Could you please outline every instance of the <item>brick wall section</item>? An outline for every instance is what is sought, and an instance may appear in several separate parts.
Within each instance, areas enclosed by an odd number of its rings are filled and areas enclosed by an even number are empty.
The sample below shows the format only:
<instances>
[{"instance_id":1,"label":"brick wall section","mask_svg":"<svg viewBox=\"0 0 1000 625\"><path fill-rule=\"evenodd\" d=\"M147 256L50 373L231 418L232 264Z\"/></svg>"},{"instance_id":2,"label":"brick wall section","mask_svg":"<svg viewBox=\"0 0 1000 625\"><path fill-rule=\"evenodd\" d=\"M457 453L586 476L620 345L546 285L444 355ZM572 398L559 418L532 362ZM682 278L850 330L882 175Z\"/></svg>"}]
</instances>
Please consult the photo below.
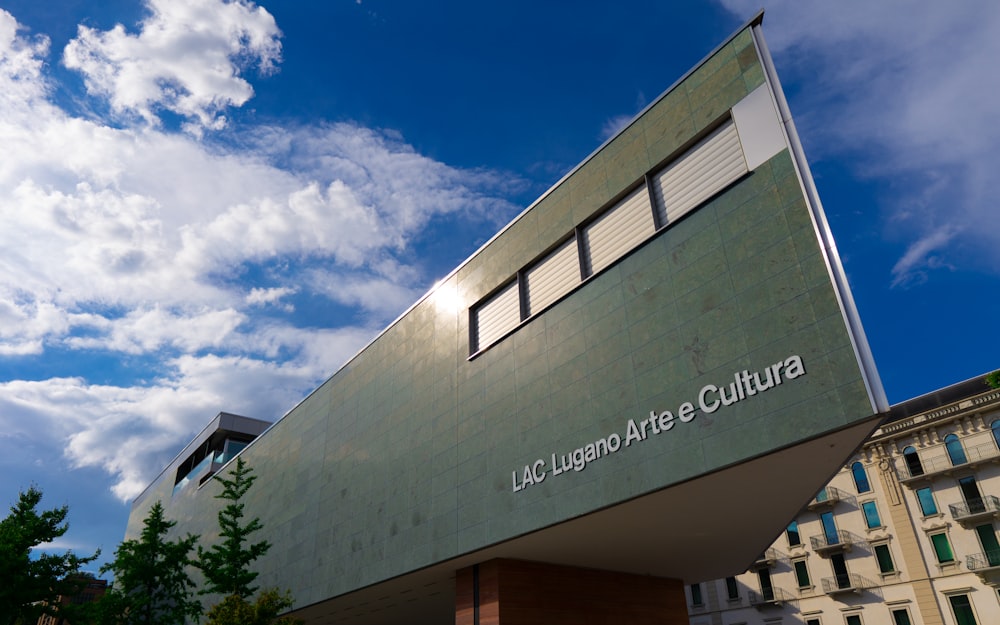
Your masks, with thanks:
<instances>
[{"instance_id":1,"label":"brick wall section","mask_svg":"<svg viewBox=\"0 0 1000 625\"><path fill-rule=\"evenodd\" d=\"M456 574L456 625L618 625L624 623L631 625L660 625L672 623L686 623L688 618L682 581L607 571L561 566L537 562L498 559L479 565L479 622L475 621L473 574L472 568L463 569Z\"/></svg>"}]
</instances>

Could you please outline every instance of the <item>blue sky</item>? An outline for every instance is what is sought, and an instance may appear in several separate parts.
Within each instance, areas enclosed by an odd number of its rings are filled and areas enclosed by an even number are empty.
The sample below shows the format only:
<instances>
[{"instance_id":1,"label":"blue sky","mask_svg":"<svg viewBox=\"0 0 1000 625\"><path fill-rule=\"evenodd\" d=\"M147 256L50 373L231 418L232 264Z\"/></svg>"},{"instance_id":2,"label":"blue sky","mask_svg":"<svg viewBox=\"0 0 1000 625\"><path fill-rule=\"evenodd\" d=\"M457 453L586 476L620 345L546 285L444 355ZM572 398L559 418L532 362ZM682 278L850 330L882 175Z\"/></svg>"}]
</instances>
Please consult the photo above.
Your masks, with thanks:
<instances>
[{"instance_id":1,"label":"blue sky","mask_svg":"<svg viewBox=\"0 0 1000 625\"><path fill-rule=\"evenodd\" d=\"M219 410L277 419L467 256L757 11L760 2L414 2L363 0L228 2L219 0L0 0L0 503L7 504L32 483L44 490L46 506L69 504L71 531L55 546L111 555L124 531L129 501ZM765 29L891 403L999 368L1000 232L993 196L1000 155L996 97L1000 90L1000 4L982 1L947 5L895 1L852 3L765 1Z\"/></svg>"}]
</instances>

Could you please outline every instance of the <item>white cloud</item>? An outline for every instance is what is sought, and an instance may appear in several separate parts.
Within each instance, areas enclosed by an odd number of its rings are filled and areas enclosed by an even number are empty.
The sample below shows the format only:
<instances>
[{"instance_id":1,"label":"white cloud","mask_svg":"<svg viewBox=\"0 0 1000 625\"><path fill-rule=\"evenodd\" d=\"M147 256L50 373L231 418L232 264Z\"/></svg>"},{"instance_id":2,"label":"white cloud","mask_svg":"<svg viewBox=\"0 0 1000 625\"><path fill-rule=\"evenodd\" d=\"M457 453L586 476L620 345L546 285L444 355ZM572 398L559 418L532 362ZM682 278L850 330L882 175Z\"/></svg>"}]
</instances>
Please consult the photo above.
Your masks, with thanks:
<instances>
[{"instance_id":1,"label":"white cloud","mask_svg":"<svg viewBox=\"0 0 1000 625\"><path fill-rule=\"evenodd\" d=\"M926 272L929 268L964 265L1000 271L1000 228L996 228L992 184L1000 154L1000 125L996 124L996 93L1000 92L1000 75L994 67L1000 52L1000 3L918 4L904 0L852 4L849 11L840 3L779 0L766 3L764 33L787 84L801 77L803 89L792 92L792 106L812 159L822 159L829 153L853 158L858 176L875 177L892 184L892 195L886 196L885 238L907 249L893 270L893 284L911 284L910 271ZM759 5L748 0L721 0L724 5L742 18L751 15ZM984 224L978 228L963 228L962 224Z\"/></svg>"},{"instance_id":2,"label":"white cloud","mask_svg":"<svg viewBox=\"0 0 1000 625\"><path fill-rule=\"evenodd\" d=\"M253 88L239 73L254 64L264 73L273 71L280 58L280 32L272 16L264 9L247 0L146 0L151 16L142 21L139 34L129 34L121 23L104 33L81 24L77 37L65 48L63 60L66 66L83 72L88 92L108 98L114 112L135 114L150 123L158 123L157 111L161 108L193 120L188 129L196 132L203 128L221 129L227 121L222 112L226 107L243 105L253 94Z\"/></svg>"},{"instance_id":3,"label":"white cloud","mask_svg":"<svg viewBox=\"0 0 1000 625\"><path fill-rule=\"evenodd\" d=\"M9 157L0 160L0 356L41 362L53 352L74 354L51 365L60 375L0 383L0 451L20 440L42 441L48 458L63 456L76 467L100 467L112 476L114 494L124 499L135 495L191 436L220 410L275 419L332 373L423 291L430 280L414 262L413 244L442 218L482 221L512 217L517 208L496 197L523 183L495 172L458 170L418 154L396 134L345 123L286 128L276 126L240 128L241 145L206 144L195 134L171 133L154 124L119 127L70 115L49 99L43 60L49 42L43 37L27 38L11 15L0 9L0 141ZM208 126L216 125L226 107L239 105L249 96L235 67L249 56L263 66L277 61L277 31L269 15L247 2L185 2L150 2L152 13L135 36L120 27L102 34L84 27L66 52L67 64L83 72L90 91L109 98L114 109L153 121L159 110L169 110ZM348 319L306 317L287 301L292 297L328 298L351 310ZM87 366L111 355L139 381L133 386L118 385ZM220 73L202 76L202 65Z\"/></svg>"}]
</instances>

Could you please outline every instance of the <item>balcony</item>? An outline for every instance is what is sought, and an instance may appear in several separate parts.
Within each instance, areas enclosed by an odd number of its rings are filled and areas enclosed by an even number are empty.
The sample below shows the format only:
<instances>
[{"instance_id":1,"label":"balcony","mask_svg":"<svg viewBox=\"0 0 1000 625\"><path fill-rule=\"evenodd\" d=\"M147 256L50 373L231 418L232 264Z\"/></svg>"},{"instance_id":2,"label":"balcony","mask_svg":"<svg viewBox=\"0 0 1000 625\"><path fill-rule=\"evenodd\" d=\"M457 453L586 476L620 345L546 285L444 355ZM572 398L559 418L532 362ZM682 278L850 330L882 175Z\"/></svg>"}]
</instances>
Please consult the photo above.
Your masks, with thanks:
<instances>
[{"instance_id":1,"label":"balcony","mask_svg":"<svg viewBox=\"0 0 1000 625\"><path fill-rule=\"evenodd\" d=\"M952 516L956 521L966 527L974 523L978 524L981 521L991 520L996 518L1000 518L1000 498L988 494L987 496L969 500L963 503L949 505L949 509Z\"/></svg>"},{"instance_id":2,"label":"balcony","mask_svg":"<svg viewBox=\"0 0 1000 625\"><path fill-rule=\"evenodd\" d=\"M773 567L777 561L785 559L786 555L774 548L769 548L758 557L750 567L754 570Z\"/></svg>"},{"instance_id":3,"label":"balcony","mask_svg":"<svg viewBox=\"0 0 1000 625\"><path fill-rule=\"evenodd\" d=\"M897 461L899 478L900 482L905 484L950 473L959 468L971 468L985 462L1000 462L1000 451L994 443L988 442L962 449L964 450L965 462L953 464L944 444L935 445L924 450L922 454L918 453L921 465L920 470L913 470L902 457Z\"/></svg>"},{"instance_id":4,"label":"balcony","mask_svg":"<svg viewBox=\"0 0 1000 625\"><path fill-rule=\"evenodd\" d=\"M853 545L861 540L859 537L845 530L839 530L834 534L827 534L810 537L811 547L817 554L826 557L834 553L850 551Z\"/></svg>"},{"instance_id":5,"label":"balcony","mask_svg":"<svg viewBox=\"0 0 1000 625\"><path fill-rule=\"evenodd\" d=\"M832 596L844 593L860 593L862 590L875 587L873 582L859 575L853 574L843 574L821 580L823 592Z\"/></svg>"},{"instance_id":6,"label":"balcony","mask_svg":"<svg viewBox=\"0 0 1000 625\"><path fill-rule=\"evenodd\" d=\"M780 588L772 588L762 592L749 591L748 596L750 605L759 609L767 607L776 607L793 600L797 598L791 593Z\"/></svg>"},{"instance_id":7,"label":"balcony","mask_svg":"<svg viewBox=\"0 0 1000 625\"><path fill-rule=\"evenodd\" d=\"M1000 551L989 551L984 553L975 554L967 556L966 564L968 569L974 572L985 580L986 577L994 573L1000 573Z\"/></svg>"},{"instance_id":8,"label":"balcony","mask_svg":"<svg viewBox=\"0 0 1000 625\"><path fill-rule=\"evenodd\" d=\"M820 491L815 498L808 503L806 507L810 510L815 510L825 508L831 508L844 498L842 492L837 488L828 486Z\"/></svg>"}]
</instances>

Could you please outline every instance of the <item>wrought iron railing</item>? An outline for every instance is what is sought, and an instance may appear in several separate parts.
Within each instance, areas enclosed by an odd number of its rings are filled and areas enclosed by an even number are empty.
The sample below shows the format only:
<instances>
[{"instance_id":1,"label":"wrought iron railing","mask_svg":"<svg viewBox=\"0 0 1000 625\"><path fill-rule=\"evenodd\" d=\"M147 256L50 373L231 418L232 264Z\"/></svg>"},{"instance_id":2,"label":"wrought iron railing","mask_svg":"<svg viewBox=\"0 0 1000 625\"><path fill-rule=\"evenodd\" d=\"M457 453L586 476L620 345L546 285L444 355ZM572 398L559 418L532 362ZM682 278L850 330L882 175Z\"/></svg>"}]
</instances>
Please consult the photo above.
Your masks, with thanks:
<instances>
[{"instance_id":1,"label":"wrought iron railing","mask_svg":"<svg viewBox=\"0 0 1000 625\"><path fill-rule=\"evenodd\" d=\"M844 497L842 492L838 489L831 486L827 486L818 492L814 499L808 503L808 507L812 508L824 506L831 506L842 500Z\"/></svg>"},{"instance_id":2,"label":"wrought iron railing","mask_svg":"<svg viewBox=\"0 0 1000 625\"><path fill-rule=\"evenodd\" d=\"M1000 567L1000 550L993 550L983 553L968 555L966 560L967 568L972 571L995 568Z\"/></svg>"},{"instance_id":3,"label":"wrought iron railing","mask_svg":"<svg viewBox=\"0 0 1000 625\"><path fill-rule=\"evenodd\" d=\"M949 509L953 518L960 520L985 514L1000 513L1000 498L990 495L984 497L971 499L961 503L949 505Z\"/></svg>"},{"instance_id":4,"label":"wrought iron railing","mask_svg":"<svg viewBox=\"0 0 1000 625\"><path fill-rule=\"evenodd\" d=\"M762 567L773 566L776 562L785 558L785 554L772 547L767 549L761 554L757 558L753 564L756 567Z\"/></svg>"},{"instance_id":5,"label":"wrought iron railing","mask_svg":"<svg viewBox=\"0 0 1000 625\"><path fill-rule=\"evenodd\" d=\"M761 592L751 591L748 592L748 598L751 606L784 603L796 599L795 595L780 588L770 588Z\"/></svg>"},{"instance_id":6,"label":"wrought iron railing","mask_svg":"<svg viewBox=\"0 0 1000 625\"><path fill-rule=\"evenodd\" d=\"M835 533L809 537L813 549L818 551L827 550L831 550L837 548L848 548L860 540L857 536L845 530L839 530Z\"/></svg>"},{"instance_id":7,"label":"wrought iron railing","mask_svg":"<svg viewBox=\"0 0 1000 625\"><path fill-rule=\"evenodd\" d=\"M864 589L876 586L872 581L857 574L840 574L829 578L822 578L821 583L824 593L829 594L834 594L842 592L857 592Z\"/></svg>"},{"instance_id":8,"label":"wrought iron railing","mask_svg":"<svg viewBox=\"0 0 1000 625\"><path fill-rule=\"evenodd\" d=\"M952 468L994 459L1000 459L1000 450L993 442L988 442L962 449L965 455L964 462L953 463L951 456L947 453L945 444L940 444L927 448L924 454L919 455L919 468L910 466L905 459L900 463L901 469L901 479L906 480L951 470ZM943 449L946 453L936 453Z\"/></svg>"}]
</instances>

